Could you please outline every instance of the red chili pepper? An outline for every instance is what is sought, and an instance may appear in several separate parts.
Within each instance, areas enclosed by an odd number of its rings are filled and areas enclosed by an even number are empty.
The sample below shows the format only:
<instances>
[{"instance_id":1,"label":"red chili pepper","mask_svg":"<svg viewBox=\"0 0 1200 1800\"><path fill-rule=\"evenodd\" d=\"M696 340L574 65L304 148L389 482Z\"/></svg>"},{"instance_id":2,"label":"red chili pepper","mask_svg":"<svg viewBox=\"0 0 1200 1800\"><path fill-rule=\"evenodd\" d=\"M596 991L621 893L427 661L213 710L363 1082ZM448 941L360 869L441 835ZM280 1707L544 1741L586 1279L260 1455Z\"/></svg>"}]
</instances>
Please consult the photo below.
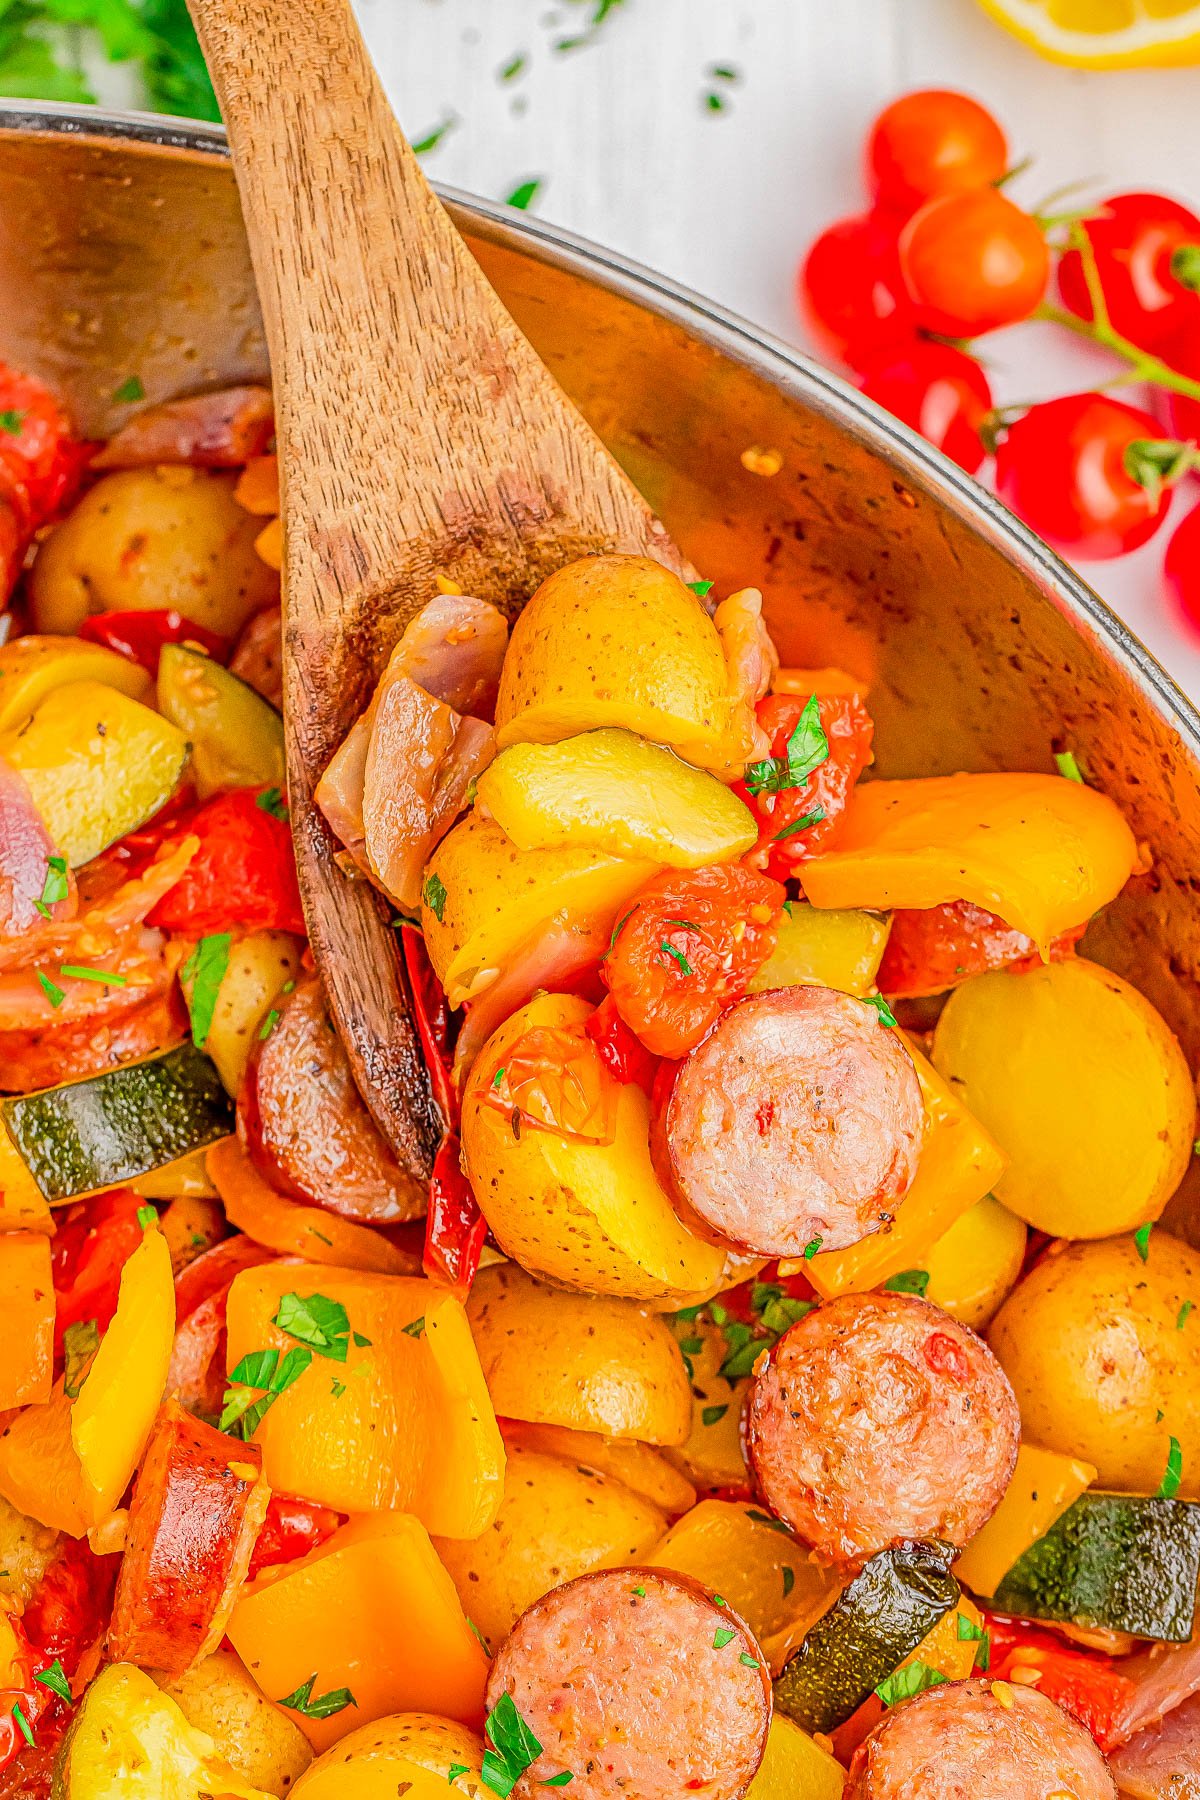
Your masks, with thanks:
<instances>
[{"instance_id":1,"label":"red chili pepper","mask_svg":"<svg viewBox=\"0 0 1200 1800\"><path fill-rule=\"evenodd\" d=\"M52 1272L56 1293L55 1358L63 1355L63 1335L68 1326L94 1319L101 1333L107 1328L116 1309L122 1267L140 1243L144 1231L136 1216L144 1201L133 1189L119 1188L71 1206L52 1243Z\"/></svg>"},{"instance_id":2,"label":"red chili pepper","mask_svg":"<svg viewBox=\"0 0 1200 1800\"><path fill-rule=\"evenodd\" d=\"M651 1053L619 1015L612 995L607 995L584 1024L585 1032L595 1044L601 1060L611 1075L622 1084L639 1084L647 1096L651 1095L661 1059Z\"/></svg>"},{"instance_id":3,"label":"red chili pepper","mask_svg":"<svg viewBox=\"0 0 1200 1800\"><path fill-rule=\"evenodd\" d=\"M1136 1684L1108 1656L1081 1648L1070 1648L1052 1634L1010 1617L987 1615L986 1622L991 1645L990 1674L1017 1685L1032 1685L1079 1720L1103 1748L1108 1741Z\"/></svg>"},{"instance_id":4,"label":"red chili pepper","mask_svg":"<svg viewBox=\"0 0 1200 1800\"><path fill-rule=\"evenodd\" d=\"M443 1140L436 1157L431 1181L423 1260L426 1275L451 1286L460 1297L466 1297L474 1280L487 1230L487 1225L460 1165L460 1145L456 1135L448 1134Z\"/></svg>"},{"instance_id":5,"label":"red chili pepper","mask_svg":"<svg viewBox=\"0 0 1200 1800\"><path fill-rule=\"evenodd\" d=\"M286 815L280 819L268 806L283 807L276 790L238 789L207 801L184 825L177 835L196 834L201 846L181 879L149 914L148 924L197 936L224 931L237 924L250 929L281 929L303 935L306 930L300 900L290 828Z\"/></svg>"},{"instance_id":6,"label":"red chili pepper","mask_svg":"<svg viewBox=\"0 0 1200 1800\"><path fill-rule=\"evenodd\" d=\"M400 932L405 969L413 1002L414 1017L435 1100L442 1113L447 1131L457 1131L459 1116L459 1096L452 1078L450 1017L443 990L430 962L423 933L415 926L404 924Z\"/></svg>"},{"instance_id":7,"label":"red chili pepper","mask_svg":"<svg viewBox=\"0 0 1200 1800\"><path fill-rule=\"evenodd\" d=\"M252 1579L263 1568L294 1561L316 1548L336 1530L343 1520L337 1512L304 1499L273 1494L268 1504L266 1515L251 1557L248 1578Z\"/></svg>"},{"instance_id":8,"label":"red chili pepper","mask_svg":"<svg viewBox=\"0 0 1200 1800\"><path fill-rule=\"evenodd\" d=\"M157 674L160 651L164 644L187 642L197 644L216 660L225 663L231 652L233 641L196 624L174 608L108 611L86 618L78 629L78 637L101 645Z\"/></svg>"}]
</instances>

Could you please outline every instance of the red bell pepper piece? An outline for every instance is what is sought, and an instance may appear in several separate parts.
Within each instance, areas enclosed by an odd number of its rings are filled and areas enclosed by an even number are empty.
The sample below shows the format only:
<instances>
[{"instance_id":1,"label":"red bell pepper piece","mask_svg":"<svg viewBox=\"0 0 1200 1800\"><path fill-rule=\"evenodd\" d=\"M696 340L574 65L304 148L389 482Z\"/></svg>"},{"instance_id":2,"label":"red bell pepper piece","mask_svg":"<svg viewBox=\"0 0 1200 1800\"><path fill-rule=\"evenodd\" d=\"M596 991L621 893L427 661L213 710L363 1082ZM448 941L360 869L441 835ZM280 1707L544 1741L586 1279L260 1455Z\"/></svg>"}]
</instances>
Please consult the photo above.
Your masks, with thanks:
<instances>
[{"instance_id":1,"label":"red bell pepper piece","mask_svg":"<svg viewBox=\"0 0 1200 1800\"><path fill-rule=\"evenodd\" d=\"M251 1557L248 1579L253 1579L263 1568L294 1561L316 1548L330 1536L342 1522L342 1516L333 1510L300 1498L273 1494L268 1504L266 1515Z\"/></svg>"},{"instance_id":2,"label":"red bell pepper piece","mask_svg":"<svg viewBox=\"0 0 1200 1800\"><path fill-rule=\"evenodd\" d=\"M176 834L199 836L201 846L182 877L149 914L149 925L197 937L230 929L235 923L248 929L280 929L300 934L305 933L289 822L270 809L282 806L277 790L245 788L222 794L204 803Z\"/></svg>"},{"instance_id":3,"label":"red bell pepper piece","mask_svg":"<svg viewBox=\"0 0 1200 1800\"><path fill-rule=\"evenodd\" d=\"M276 1253L243 1234L239 1233L215 1244L184 1267L176 1277L175 1284L177 1329L206 1301L226 1288L235 1276L243 1270L275 1259Z\"/></svg>"},{"instance_id":4,"label":"red bell pepper piece","mask_svg":"<svg viewBox=\"0 0 1200 1800\"><path fill-rule=\"evenodd\" d=\"M469 1292L475 1276L488 1227L460 1165L460 1145L456 1135L448 1134L443 1140L436 1157L431 1181L423 1260L425 1273L430 1278L450 1285L461 1298Z\"/></svg>"},{"instance_id":5,"label":"red bell pepper piece","mask_svg":"<svg viewBox=\"0 0 1200 1800\"><path fill-rule=\"evenodd\" d=\"M874 724L859 696L852 692L817 694L820 723L828 744L828 756L798 786L775 788L772 781L753 793L744 781L734 787L759 821L760 841L747 860L781 882L802 874L802 863L835 844L839 825L857 779L870 760ZM811 697L783 693L768 695L756 704L757 721L770 738L770 753L784 779L790 740ZM802 820L812 821L799 830Z\"/></svg>"},{"instance_id":6,"label":"red bell pepper piece","mask_svg":"<svg viewBox=\"0 0 1200 1800\"><path fill-rule=\"evenodd\" d=\"M110 611L90 616L77 628L80 638L103 646L146 668L152 676L157 674L160 651L164 644L187 642L197 644L216 660L225 663L232 651L232 640L199 626L174 608Z\"/></svg>"},{"instance_id":7,"label":"red bell pepper piece","mask_svg":"<svg viewBox=\"0 0 1200 1800\"><path fill-rule=\"evenodd\" d=\"M84 1541L62 1540L20 1619L9 1618L20 1648L21 1688L0 1692L0 1771L20 1757L22 1774L34 1772L57 1742L70 1717L67 1706L51 1689L35 1678L59 1661L67 1678L75 1673L83 1654L105 1631L119 1556L98 1557ZM14 1795L49 1792L45 1786L4 1785L4 1791ZM17 1705L35 1740L31 1749L14 1710Z\"/></svg>"},{"instance_id":8,"label":"red bell pepper piece","mask_svg":"<svg viewBox=\"0 0 1200 1800\"><path fill-rule=\"evenodd\" d=\"M52 1275L56 1292L55 1357L62 1358L64 1333L69 1326L93 1319L102 1333L115 1314L122 1268L142 1240L143 1228L136 1215L145 1202L133 1189L119 1188L72 1205L52 1242Z\"/></svg>"},{"instance_id":9,"label":"red bell pepper piece","mask_svg":"<svg viewBox=\"0 0 1200 1800\"><path fill-rule=\"evenodd\" d=\"M1042 965L1034 942L998 917L970 902L959 900L924 909L898 909L893 913L891 929L878 974L879 989L890 997L917 997L941 993L976 974L1007 966L1015 971ZM1051 962L1069 957L1087 922L1055 938L1047 950Z\"/></svg>"},{"instance_id":10,"label":"red bell pepper piece","mask_svg":"<svg viewBox=\"0 0 1200 1800\"><path fill-rule=\"evenodd\" d=\"M449 1012L442 987L433 970L422 933L416 926L404 924L400 932L405 969L413 1002L414 1017L435 1100L442 1113L447 1132L457 1130L459 1115L459 1096L452 1078L452 1044Z\"/></svg>"},{"instance_id":11,"label":"red bell pepper piece","mask_svg":"<svg viewBox=\"0 0 1200 1800\"><path fill-rule=\"evenodd\" d=\"M595 1044L602 1062L611 1075L622 1084L638 1084L650 1098L661 1059L651 1053L621 1017L611 995L607 995L584 1024L584 1031Z\"/></svg>"},{"instance_id":12,"label":"red bell pepper piece","mask_svg":"<svg viewBox=\"0 0 1200 1800\"><path fill-rule=\"evenodd\" d=\"M1016 1685L1032 1685L1080 1721L1102 1747L1108 1742L1136 1684L1120 1671L1119 1664L1102 1653L1068 1645L1053 1634L1008 1616L990 1615L985 1618L991 1646L990 1675Z\"/></svg>"}]
</instances>

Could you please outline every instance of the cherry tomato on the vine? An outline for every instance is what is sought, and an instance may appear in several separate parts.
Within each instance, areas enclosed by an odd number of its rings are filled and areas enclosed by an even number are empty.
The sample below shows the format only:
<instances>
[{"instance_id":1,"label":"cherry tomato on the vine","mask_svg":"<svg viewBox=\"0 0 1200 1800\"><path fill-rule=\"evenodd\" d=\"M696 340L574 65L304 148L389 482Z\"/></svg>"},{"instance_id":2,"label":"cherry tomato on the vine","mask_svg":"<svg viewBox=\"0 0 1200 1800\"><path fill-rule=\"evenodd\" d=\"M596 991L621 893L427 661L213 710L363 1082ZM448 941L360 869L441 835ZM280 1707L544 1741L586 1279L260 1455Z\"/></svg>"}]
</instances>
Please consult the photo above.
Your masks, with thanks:
<instances>
[{"instance_id":1,"label":"cherry tomato on the vine","mask_svg":"<svg viewBox=\"0 0 1200 1800\"><path fill-rule=\"evenodd\" d=\"M1139 192L1113 195L1081 227L1092 245L1098 274L1112 324L1118 332L1143 348L1155 347L1186 326L1200 336L1200 217L1183 205L1164 196ZM1057 274L1063 304L1080 317L1090 321L1093 311L1080 251L1071 249L1061 259Z\"/></svg>"},{"instance_id":2,"label":"cherry tomato on the vine","mask_svg":"<svg viewBox=\"0 0 1200 1800\"><path fill-rule=\"evenodd\" d=\"M1200 634L1200 506L1196 506L1183 520L1170 539L1164 560L1163 577L1166 591L1178 614L1194 634Z\"/></svg>"},{"instance_id":3,"label":"cherry tomato on the vine","mask_svg":"<svg viewBox=\"0 0 1200 1800\"><path fill-rule=\"evenodd\" d=\"M826 346L854 368L888 348L910 340L914 329L913 309L901 273L897 245L899 220L884 213L866 213L838 221L816 238L798 272L798 296L803 314Z\"/></svg>"},{"instance_id":4,"label":"cherry tomato on the vine","mask_svg":"<svg viewBox=\"0 0 1200 1800\"><path fill-rule=\"evenodd\" d=\"M868 186L882 205L911 210L932 196L984 187L1001 179L1007 166L1008 146L1002 127L984 107L968 96L951 90L923 90L899 97L878 116L868 139L866 157Z\"/></svg>"},{"instance_id":5,"label":"cherry tomato on the vine","mask_svg":"<svg viewBox=\"0 0 1200 1800\"><path fill-rule=\"evenodd\" d=\"M1173 369L1200 384L1200 319L1194 326L1183 330L1166 342L1156 346L1156 354ZM1200 399L1173 392L1166 392L1166 413L1173 435L1180 439L1200 441Z\"/></svg>"},{"instance_id":6,"label":"cherry tomato on the vine","mask_svg":"<svg viewBox=\"0 0 1200 1800\"><path fill-rule=\"evenodd\" d=\"M978 363L957 348L930 341L915 340L905 350L881 356L861 373L860 390L918 432L973 475L987 456L979 430L993 403L987 377Z\"/></svg>"},{"instance_id":7,"label":"cherry tomato on the vine","mask_svg":"<svg viewBox=\"0 0 1200 1800\"><path fill-rule=\"evenodd\" d=\"M952 337L969 337L1027 318L1043 297L1050 270L1050 255L1041 224L993 187L931 199L911 217L901 235L899 249L901 269L921 327Z\"/></svg>"},{"instance_id":8,"label":"cherry tomato on the vine","mask_svg":"<svg viewBox=\"0 0 1200 1800\"><path fill-rule=\"evenodd\" d=\"M1161 425L1149 414L1098 393L1081 393L1034 406L1010 428L996 455L996 488L1001 497L1052 546L1079 560L1105 560L1125 554L1150 538L1161 523L1171 500L1167 485L1134 475L1139 462L1148 465L1153 460L1148 448L1163 443Z\"/></svg>"}]
</instances>

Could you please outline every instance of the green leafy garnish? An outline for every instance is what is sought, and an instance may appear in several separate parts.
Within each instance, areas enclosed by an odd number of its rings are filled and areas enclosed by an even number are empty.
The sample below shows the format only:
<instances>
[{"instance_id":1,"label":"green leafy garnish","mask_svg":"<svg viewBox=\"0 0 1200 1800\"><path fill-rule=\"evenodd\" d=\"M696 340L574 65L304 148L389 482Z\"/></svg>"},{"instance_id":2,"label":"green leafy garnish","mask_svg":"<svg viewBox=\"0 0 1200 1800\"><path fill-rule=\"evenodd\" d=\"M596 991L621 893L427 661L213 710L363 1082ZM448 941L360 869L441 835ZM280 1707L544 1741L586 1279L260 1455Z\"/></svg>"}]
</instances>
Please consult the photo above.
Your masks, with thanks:
<instances>
[{"instance_id":1,"label":"green leafy garnish","mask_svg":"<svg viewBox=\"0 0 1200 1800\"><path fill-rule=\"evenodd\" d=\"M788 1527L780 1520L759 1510L749 1508L746 1516L752 1521L769 1527L785 1535L790 1535Z\"/></svg>"},{"instance_id":2,"label":"green leafy garnish","mask_svg":"<svg viewBox=\"0 0 1200 1800\"><path fill-rule=\"evenodd\" d=\"M563 1787L573 1780L573 1771L562 1771L554 1776L540 1782L539 1785L545 1787Z\"/></svg>"},{"instance_id":3,"label":"green leafy garnish","mask_svg":"<svg viewBox=\"0 0 1200 1800\"><path fill-rule=\"evenodd\" d=\"M71 1689L60 1660L56 1658L47 1668L35 1674L34 1679L69 1705L74 1704Z\"/></svg>"},{"instance_id":4,"label":"green leafy garnish","mask_svg":"<svg viewBox=\"0 0 1200 1800\"><path fill-rule=\"evenodd\" d=\"M1061 776L1078 784L1083 784L1083 775L1073 751L1054 752L1054 759Z\"/></svg>"},{"instance_id":5,"label":"green leafy garnish","mask_svg":"<svg viewBox=\"0 0 1200 1800\"><path fill-rule=\"evenodd\" d=\"M34 1742L34 1736L32 1730L19 1701L12 1705L12 1715L28 1745L32 1746Z\"/></svg>"},{"instance_id":6,"label":"green leafy garnish","mask_svg":"<svg viewBox=\"0 0 1200 1800\"><path fill-rule=\"evenodd\" d=\"M757 1658L751 1654L744 1652L739 1655L739 1660L743 1665L754 1668L761 1667Z\"/></svg>"},{"instance_id":7,"label":"green leafy garnish","mask_svg":"<svg viewBox=\"0 0 1200 1800\"><path fill-rule=\"evenodd\" d=\"M820 721L819 704L815 693L807 702L788 741L786 755L747 765L744 778L749 794L776 793L802 786L829 755L828 740Z\"/></svg>"},{"instance_id":8,"label":"green leafy garnish","mask_svg":"<svg viewBox=\"0 0 1200 1800\"><path fill-rule=\"evenodd\" d=\"M702 1411L702 1421L705 1427L713 1426L723 1418L729 1409L727 1404L706 1406Z\"/></svg>"},{"instance_id":9,"label":"green leafy garnish","mask_svg":"<svg viewBox=\"0 0 1200 1800\"><path fill-rule=\"evenodd\" d=\"M188 1000L192 1026L193 1043L202 1050L211 1030L218 994L228 966L232 940L231 932L202 936L192 954L180 968L181 980L193 983Z\"/></svg>"},{"instance_id":10,"label":"green leafy garnish","mask_svg":"<svg viewBox=\"0 0 1200 1800\"><path fill-rule=\"evenodd\" d=\"M817 1302L804 1299L797 1299L787 1295L782 1287L775 1284L755 1281L751 1286L751 1310L758 1314L764 1327L778 1335L807 1315Z\"/></svg>"},{"instance_id":11,"label":"green leafy garnish","mask_svg":"<svg viewBox=\"0 0 1200 1800\"><path fill-rule=\"evenodd\" d=\"M1169 1450L1166 1468L1156 1497L1170 1499L1177 1495L1181 1484L1182 1472L1182 1454L1180 1442L1173 1435L1169 1440Z\"/></svg>"},{"instance_id":12,"label":"green leafy garnish","mask_svg":"<svg viewBox=\"0 0 1200 1800\"><path fill-rule=\"evenodd\" d=\"M304 1297L294 1291L281 1296L277 1312L272 1322L280 1329L319 1355L335 1361L346 1362L350 1330L347 1312L341 1303L318 1293ZM364 1345L369 1341L364 1338L360 1341ZM356 1344L361 1339L355 1334Z\"/></svg>"},{"instance_id":13,"label":"green leafy garnish","mask_svg":"<svg viewBox=\"0 0 1200 1800\"><path fill-rule=\"evenodd\" d=\"M427 877L422 890L422 899L439 923L443 921L444 909L447 897L447 890L436 873L432 873Z\"/></svg>"},{"instance_id":14,"label":"green leafy garnish","mask_svg":"<svg viewBox=\"0 0 1200 1800\"><path fill-rule=\"evenodd\" d=\"M677 962L685 976L690 976L693 972L691 966L683 952L679 950L668 941L664 939L659 943L659 950Z\"/></svg>"},{"instance_id":15,"label":"green leafy garnish","mask_svg":"<svg viewBox=\"0 0 1200 1800\"><path fill-rule=\"evenodd\" d=\"M976 1650L973 1667L977 1668L982 1672L987 1673L990 1669L991 1643L989 1631L984 1630Z\"/></svg>"},{"instance_id":16,"label":"green leafy garnish","mask_svg":"<svg viewBox=\"0 0 1200 1800\"><path fill-rule=\"evenodd\" d=\"M1144 1263L1148 1262L1149 1242L1154 1227L1152 1222L1142 1225L1134 1235L1134 1240L1139 1256Z\"/></svg>"},{"instance_id":17,"label":"green leafy garnish","mask_svg":"<svg viewBox=\"0 0 1200 1800\"><path fill-rule=\"evenodd\" d=\"M86 980L110 986L123 986L127 984L127 977L115 973L77 965L62 965L58 971L63 978Z\"/></svg>"},{"instance_id":18,"label":"green leafy garnish","mask_svg":"<svg viewBox=\"0 0 1200 1800\"><path fill-rule=\"evenodd\" d=\"M138 1207L136 1216L137 1221L143 1232L158 1223L158 1211L151 1205L147 1204Z\"/></svg>"},{"instance_id":19,"label":"green leafy garnish","mask_svg":"<svg viewBox=\"0 0 1200 1800\"><path fill-rule=\"evenodd\" d=\"M723 1649L737 1636L735 1628L720 1627L715 1630L713 1645L714 1649Z\"/></svg>"},{"instance_id":20,"label":"green leafy garnish","mask_svg":"<svg viewBox=\"0 0 1200 1800\"><path fill-rule=\"evenodd\" d=\"M312 1693L317 1677L315 1671L306 1681L277 1703L309 1718L326 1719L351 1706L357 1707L357 1702L348 1686L331 1690L313 1700Z\"/></svg>"},{"instance_id":21,"label":"green leafy garnish","mask_svg":"<svg viewBox=\"0 0 1200 1800\"><path fill-rule=\"evenodd\" d=\"M9 435L17 436L21 434L24 420L27 416L27 412L10 409L0 411L0 430Z\"/></svg>"},{"instance_id":22,"label":"green leafy garnish","mask_svg":"<svg viewBox=\"0 0 1200 1800\"><path fill-rule=\"evenodd\" d=\"M710 580L707 581L702 580L686 584L693 593L699 598L705 598L715 584Z\"/></svg>"},{"instance_id":23,"label":"green leafy garnish","mask_svg":"<svg viewBox=\"0 0 1200 1800\"><path fill-rule=\"evenodd\" d=\"M64 1393L68 1399L76 1399L86 1381L92 1361L100 1344L100 1334L97 1319L90 1319L68 1325L63 1332L64 1368Z\"/></svg>"},{"instance_id":24,"label":"green leafy garnish","mask_svg":"<svg viewBox=\"0 0 1200 1800\"><path fill-rule=\"evenodd\" d=\"M505 204L518 210L527 210L543 185L541 178L534 178L521 183L506 197Z\"/></svg>"},{"instance_id":25,"label":"green leafy garnish","mask_svg":"<svg viewBox=\"0 0 1200 1800\"><path fill-rule=\"evenodd\" d=\"M279 786L273 786L256 795L255 805L276 820L282 822L289 818L289 809Z\"/></svg>"},{"instance_id":26,"label":"green leafy garnish","mask_svg":"<svg viewBox=\"0 0 1200 1800\"><path fill-rule=\"evenodd\" d=\"M872 1008L876 1011L881 1024L886 1027L896 1027L897 1021L886 999L880 995L862 997L863 1004Z\"/></svg>"},{"instance_id":27,"label":"green leafy garnish","mask_svg":"<svg viewBox=\"0 0 1200 1800\"><path fill-rule=\"evenodd\" d=\"M412 148L415 154L424 155L437 148L446 136L460 122L455 114L447 114L440 123L418 140L413 141Z\"/></svg>"},{"instance_id":28,"label":"green leafy garnish","mask_svg":"<svg viewBox=\"0 0 1200 1800\"><path fill-rule=\"evenodd\" d=\"M785 1599L789 1596L794 1586L795 1576L793 1568L784 1564L782 1567L783 1591L783 1595Z\"/></svg>"},{"instance_id":29,"label":"green leafy garnish","mask_svg":"<svg viewBox=\"0 0 1200 1800\"><path fill-rule=\"evenodd\" d=\"M930 1278L928 1271L920 1269L913 1269L897 1273L884 1284L885 1291L903 1294L910 1294L925 1298Z\"/></svg>"},{"instance_id":30,"label":"green leafy garnish","mask_svg":"<svg viewBox=\"0 0 1200 1800\"><path fill-rule=\"evenodd\" d=\"M38 911L45 917L49 917L51 906L67 898L69 891L69 883L67 877L67 866L64 858L57 856L50 856L47 860L47 869L42 894L34 903Z\"/></svg>"},{"instance_id":31,"label":"green leafy garnish","mask_svg":"<svg viewBox=\"0 0 1200 1800\"><path fill-rule=\"evenodd\" d=\"M504 83L510 82L522 74L528 65L528 58L524 52L517 52L499 72L499 79Z\"/></svg>"},{"instance_id":32,"label":"green leafy garnish","mask_svg":"<svg viewBox=\"0 0 1200 1800\"><path fill-rule=\"evenodd\" d=\"M56 1009L60 1006L65 998L65 994L42 970L36 970L37 979L51 1006Z\"/></svg>"},{"instance_id":33,"label":"green leafy garnish","mask_svg":"<svg viewBox=\"0 0 1200 1800\"><path fill-rule=\"evenodd\" d=\"M957 1617L957 1637L959 1641L982 1640L985 1634L982 1626L978 1625L965 1614L958 1612Z\"/></svg>"},{"instance_id":34,"label":"green leafy garnish","mask_svg":"<svg viewBox=\"0 0 1200 1800\"><path fill-rule=\"evenodd\" d=\"M645 1597L646 1593L645 1586L639 1585L633 1589L634 1594L641 1597Z\"/></svg>"},{"instance_id":35,"label":"green leafy garnish","mask_svg":"<svg viewBox=\"0 0 1200 1800\"><path fill-rule=\"evenodd\" d=\"M259 1041L265 1041L278 1023L281 1015L277 1008L271 1008L268 1012L258 1033Z\"/></svg>"},{"instance_id":36,"label":"green leafy garnish","mask_svg":"<svg viewBox=\"0 0 1200 1800\"><path fill-rule=\"evenodd\" d=\"M312 1364L312 1350L298 1344L281 1358L278 1350L252 1352L242 1358L230 1375L230 1385L223 1395L224 1404L218 1428L249 1442L266 1413L284 1391Z\"/></svg>"},{"instance_id":37,"label":"green leafy garnish","mask_svg":"<svg viewBox=\"0 0 1200 1800\"><path fill-rule=\"evenodd\" d=\"M468 1766L455 1763L451 1763L447 1775L447 1780L450 1785L454 1784L458 1777L469 1772Z\"/></svg>"},{"instance_id":38,"label":"green leafy garnish","mask_svg":"<svg viewBox=\"0 0 1200 1800\"><path fill-rule=\"evenodd\" d=\"M820 1250L823 1241L823 1237L819 1235L809 1241L805 1246L803 1252L804 1260L811 1261Z\"/></svg>"},{"instance_id":39,"label":"green leafy garnish","mask_svg":"<svg viewBox=\"0 0 1200 1800\"><path fill-rule=\"evenodd\" d=\"M425 1332L425 1315L421 1316L402 1328L404 1334L419 1339Z\"/></svg>"},{"instance_id":40,"label":"green leafy garnish","mask_svg":"<svg viewBox=\"0 0 1200 1800\"><path fill-rule=\"evenodd\" d=\"M485 1720L485 1734L489 1747L485 1752L482 1764L482 1782L504 1800L523 1774L541 1754L542 1745L522 1718L511 1696L505 1692Z\"/></svg>"},{"instance_id":41,"label":"green leafy garnish","mask_svg":"<svg viewBox=\"0 0 1200 1800\"><path fill-rule=\"evenodd\" d=\"M893 1706L902 1700L910 1698L932 1687L946 1682L948 1678L940 1671L918 1660L895 1670L876 1687L875 1692L886 1706Z\"/></svg>"},{"instance_id":42,"label":"green leafy garnish","mask_svg":"<svg viewBox=\"0 0 1200 1800\"><path fill-rule=\"evenodd\" d=\"M125 380L113 394L113 401L117 404L126 404L140 401L145 398L145 388L139 376L133 375Z\"/></svg>"},{"instance_id":43,"label":"green leafy garnish","mask_svg":"<svg viewBox=\"0 0 1200 1800\"><path fill-rule=\"evenodd\" d=\"M818 805L809 812L785 827L774 835L773 842L783 841L823 821L827 815L823 806Z\"/></svg>"},{"instance_id":44,"label":"green leafy garnish","mask_svg":"<svg viewBox=\"0 0 1200 1800\"><path fill-rule=\"evenodd\" d=\"M1188 1316L1194 1307L1194 1303L1190 1300L1186 1300L1182 1305L1177 1316L1176 1325L1176 1330L1182 1330L1186 1323Z\"/></svg>"}]
</instances>

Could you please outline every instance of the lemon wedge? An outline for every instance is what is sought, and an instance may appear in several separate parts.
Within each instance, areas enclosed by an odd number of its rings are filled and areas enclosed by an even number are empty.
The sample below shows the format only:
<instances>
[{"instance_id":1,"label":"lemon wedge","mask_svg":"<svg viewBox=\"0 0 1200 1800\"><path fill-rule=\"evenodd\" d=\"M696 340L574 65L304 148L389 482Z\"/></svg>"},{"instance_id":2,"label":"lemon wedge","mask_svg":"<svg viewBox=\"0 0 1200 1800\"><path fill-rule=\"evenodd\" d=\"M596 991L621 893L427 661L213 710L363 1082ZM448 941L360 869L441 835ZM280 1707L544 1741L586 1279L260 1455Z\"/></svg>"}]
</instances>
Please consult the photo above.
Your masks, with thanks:
<instances>
[{"instance_id":1,"label":"lemon wedge","mask_svg":"<svg viewBox=\"0 0 1200 1800\"><path fill-rule=\"evenodd\" d=\"M1180 66L1200 63L1200 0L979 0L986 11L1013 34L1051 60L1078 67L1099 69L1144 66Z\"/></svg>"}]
</instances>

